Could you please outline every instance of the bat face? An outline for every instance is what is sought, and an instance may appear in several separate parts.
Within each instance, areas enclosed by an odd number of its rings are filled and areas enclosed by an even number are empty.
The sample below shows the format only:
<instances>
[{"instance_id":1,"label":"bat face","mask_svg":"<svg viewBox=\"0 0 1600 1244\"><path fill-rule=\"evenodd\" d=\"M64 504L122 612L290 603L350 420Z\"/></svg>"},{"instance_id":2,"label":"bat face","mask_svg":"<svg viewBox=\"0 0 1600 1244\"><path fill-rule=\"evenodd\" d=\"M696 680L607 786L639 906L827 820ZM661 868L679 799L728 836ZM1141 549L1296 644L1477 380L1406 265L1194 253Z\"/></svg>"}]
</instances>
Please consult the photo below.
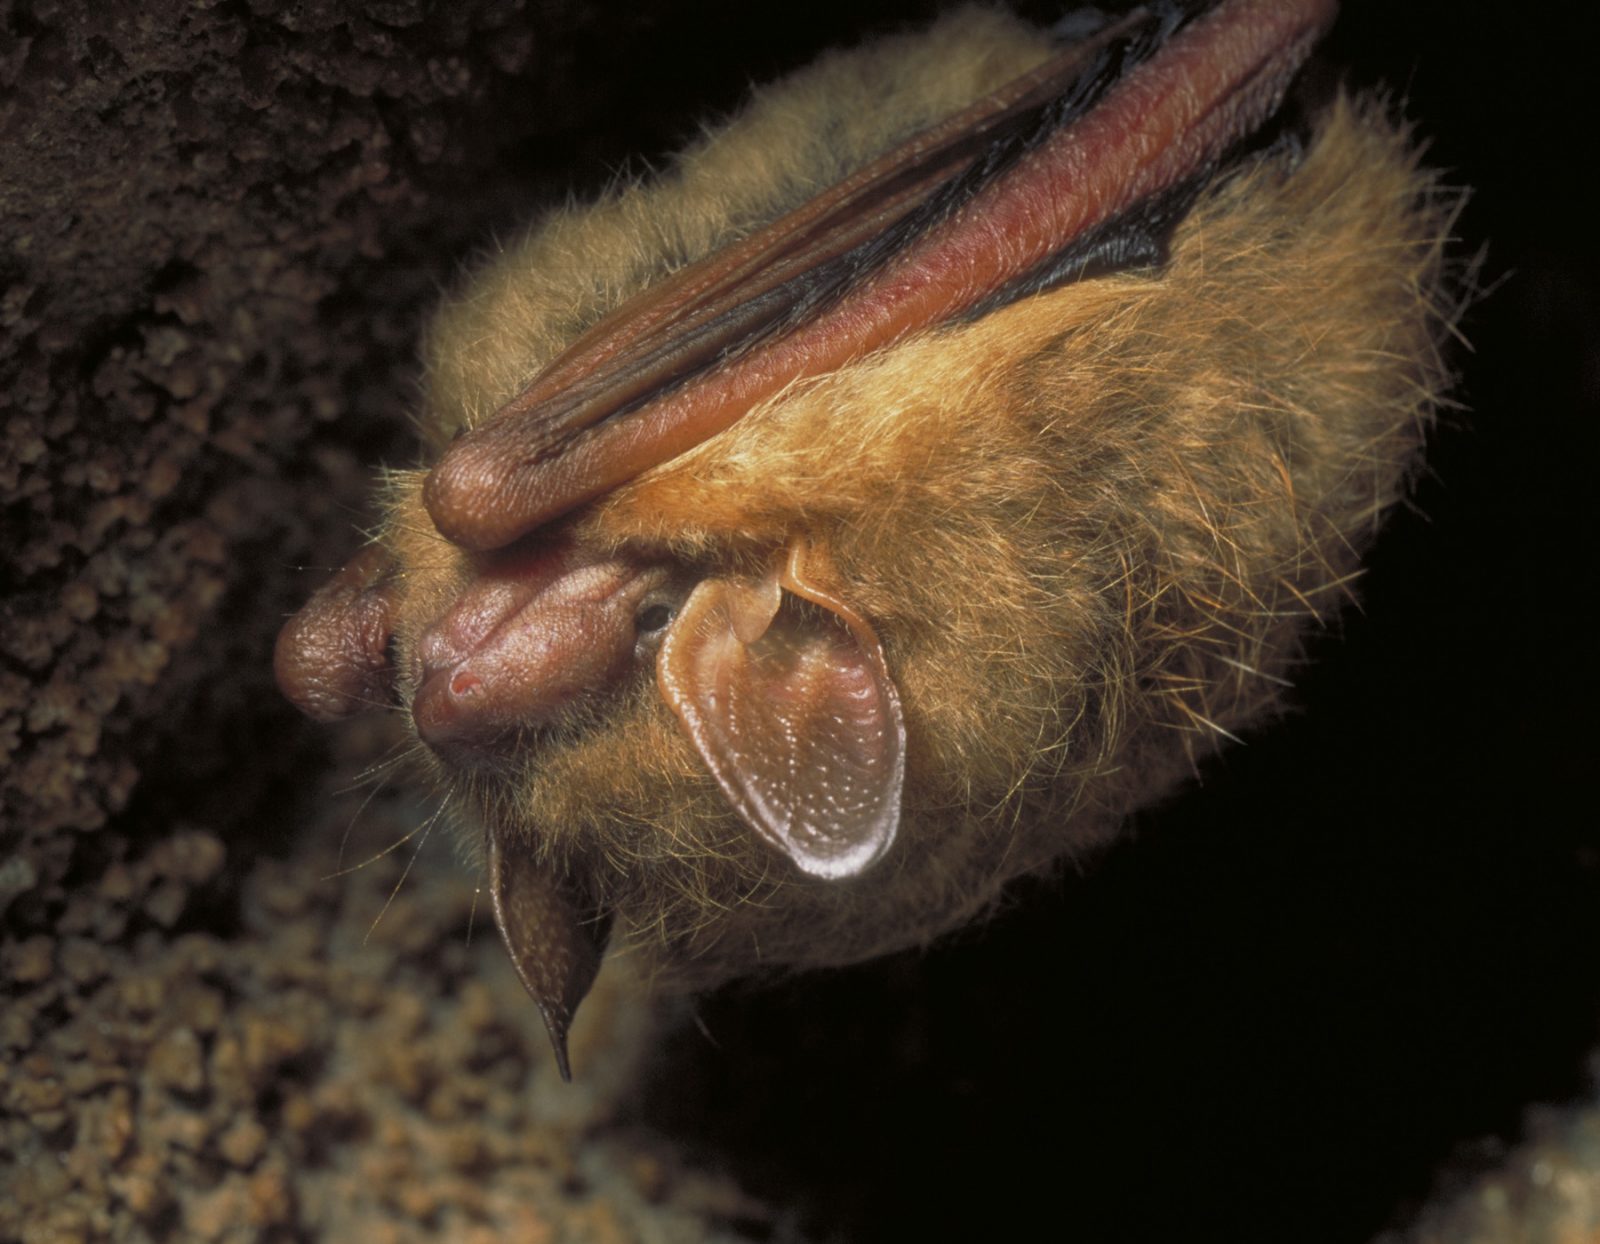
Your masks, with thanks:
<instances>
[{"instance_id":1,"label":"bat face","mask_svg":"<svg viewBox=\"0 0 1600 1244\"><path fill-rule=\"evenodd\" d=\"M614 931L687 986L765 969L843 963L927 939L980 913L1008 879L1093 848L1135 807L1171 790L1204 754L1277 705L1305 626L1336 611L1376 520L1397 497L1445 378L1442 238L1452 205L1376 105L1335 97L1296 139L1258 140L1329 8L1229 0L1205 15L1142 11L1069 48L995 13L962 12L924 34L833 57L767 93L659 181L549 222L442 311L429 348L431 469L392 478L384 533L286 626L277 651L280 684L314 716L395 700L415 727L424 763L484 844L499 927L565 1061L564 1033Z\"/></svg>"}]
</instances>

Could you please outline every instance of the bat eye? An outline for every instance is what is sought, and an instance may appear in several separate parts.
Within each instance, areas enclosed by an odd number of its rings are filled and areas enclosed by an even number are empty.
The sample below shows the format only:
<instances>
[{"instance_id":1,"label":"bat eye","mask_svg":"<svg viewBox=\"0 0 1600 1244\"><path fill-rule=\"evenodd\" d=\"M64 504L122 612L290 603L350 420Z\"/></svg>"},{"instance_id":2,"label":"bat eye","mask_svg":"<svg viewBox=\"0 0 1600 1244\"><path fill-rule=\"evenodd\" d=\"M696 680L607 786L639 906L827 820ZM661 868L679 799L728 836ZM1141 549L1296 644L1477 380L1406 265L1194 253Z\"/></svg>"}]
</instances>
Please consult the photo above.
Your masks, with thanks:
<instances>
[{"instance_id":1,"label":"bat eye","mask_svg":"<svg viewBox=\"0 0 1600 1244\"><path fill-rule=\"evenodd\" d=\"M679 612L685 594L677 584L660 587L648 593L641 601L634 614L635 640L635 657L639 662L653 661L667 631Z\"/></svg>"},{"instance_id":2,"label":"bat eye","mask_svg":"<svg viewBox=\"0 0 1600 1244\"><path fill-rule=\"evenodd\" d=\"M640 635L644 636L656 633L664 629L672 619L673 609L665 603L657 602L648 605L637 614L635 625Z\"/></svg>"}]
</instances>

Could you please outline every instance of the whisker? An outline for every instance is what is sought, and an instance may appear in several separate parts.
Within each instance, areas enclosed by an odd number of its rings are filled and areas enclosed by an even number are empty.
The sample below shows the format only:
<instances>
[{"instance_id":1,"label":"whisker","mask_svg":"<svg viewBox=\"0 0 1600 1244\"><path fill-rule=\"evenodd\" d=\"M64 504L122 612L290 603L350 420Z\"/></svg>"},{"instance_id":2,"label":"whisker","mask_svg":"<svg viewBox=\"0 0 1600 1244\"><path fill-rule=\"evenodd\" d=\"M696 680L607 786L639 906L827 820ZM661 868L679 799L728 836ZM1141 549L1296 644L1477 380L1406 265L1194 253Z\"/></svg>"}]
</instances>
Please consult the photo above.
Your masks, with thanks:
<instances>
[{"instance_id":1,"label":"whisker","mask_svg":"<svg viewBox=\"0 0 1600 1244\"><path fill-rule=\"evenodd\" d=\"M416 847L380 910L377 914L362 941L363 946L367 943L400 892L424 846L433 826L437 823L444 810L445 805L442 801L439 808L421 825L388 849L375 859L387 854L403 843L420 832L421 836Z\"/></svg>"},{"instance_id":2,"label":"whisker","mask_svg":"<svg viewBox=\"0 0 1600 1244\"><path fill-rule=\"evenodd\" d=\"M420 834L426 837L427 832L443 813L445 804L441 803L440 807L423 822L386 847L359 863L345 867L325 876L320 880L329 881L350 875L383 859Z\"/></svg>"}]
</instances>

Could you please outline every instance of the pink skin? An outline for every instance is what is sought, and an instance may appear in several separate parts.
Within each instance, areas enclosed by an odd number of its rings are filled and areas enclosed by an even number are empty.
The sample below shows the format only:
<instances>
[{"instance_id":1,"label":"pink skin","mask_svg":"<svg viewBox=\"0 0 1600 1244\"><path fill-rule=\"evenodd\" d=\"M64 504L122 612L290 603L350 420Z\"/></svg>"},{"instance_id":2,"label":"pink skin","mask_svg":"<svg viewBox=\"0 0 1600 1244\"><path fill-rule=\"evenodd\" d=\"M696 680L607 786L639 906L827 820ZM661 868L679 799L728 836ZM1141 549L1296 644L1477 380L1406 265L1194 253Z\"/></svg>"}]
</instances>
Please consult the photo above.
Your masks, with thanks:
<instances>
[{"instance_id":1,"label":"pink skin","mask_svg":"<svg viewBox=\"0 0 1600 1244\"><path fill-rule=\"evenodd\" d=\"M574 701L616 686L634 661L639 640L636 618L647 597L666 588L671 574L666 567L617 558L597 560L563 543L549 544L491 563L423 635L415 653L422 675L411 705L415 726L423 742L460 760L490 747L515 728L544 726L558 720Z\"/></svg>"}]
</instances>

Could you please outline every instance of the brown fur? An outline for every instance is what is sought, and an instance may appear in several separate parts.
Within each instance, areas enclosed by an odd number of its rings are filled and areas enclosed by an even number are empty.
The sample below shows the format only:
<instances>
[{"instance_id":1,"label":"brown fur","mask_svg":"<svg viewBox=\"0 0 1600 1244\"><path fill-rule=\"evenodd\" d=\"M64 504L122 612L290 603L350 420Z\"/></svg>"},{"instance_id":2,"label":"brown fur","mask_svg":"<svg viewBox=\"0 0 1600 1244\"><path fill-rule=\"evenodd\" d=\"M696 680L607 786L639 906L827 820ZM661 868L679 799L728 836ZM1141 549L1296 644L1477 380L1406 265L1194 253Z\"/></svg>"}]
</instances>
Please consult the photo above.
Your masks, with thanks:
<instances>
[{"instance_id":1,"label":"brown fur","mask_svg":"<svg viewBox=\"0 0 1600 1244\"><path fill-rule=\"evenodd\" d=\"M839 590L877 629L905 707L909 739L904 825L889 857L858 879L834 883L806 877L734 817L645 670L612 711L540 741L504 773L469 778L437 771L466 823L483 816L520 827L528 849L584 869L595 896L618 913L618 935L678 981L705 985L759 968L843 963L928 939L981 913L1008 880L1103 843L1131 809L1167 794L1210 751L1280 705L1305 630L1347 602L1361 549L1399 496L1448 375L1439 353L1453 318L1442 249L1456 199L1419 167L1413 143L1376 102L1338 97L1323 111L1304 155L1266 157L1214 187L1177 231L1171 261L1162 271L1085 281L900 345L772 399L729 430L591 506L575 520L582 540L715 569L759 567L798 532L831 550ZM497 259L441 313L429 350L428 440L436 447L489 415L582 329L653 278L777 215L886 146L1043 58L1044 38L1006 17L969 10L926 33L835 56L757 97L747 113L691 150L661 182L627 188L586 212L566 211ZM401 568L398 636L404 652L471 574L466 556L432 531L414 473L395 476L385 540Z\"/></svg>"}]
</instances>

